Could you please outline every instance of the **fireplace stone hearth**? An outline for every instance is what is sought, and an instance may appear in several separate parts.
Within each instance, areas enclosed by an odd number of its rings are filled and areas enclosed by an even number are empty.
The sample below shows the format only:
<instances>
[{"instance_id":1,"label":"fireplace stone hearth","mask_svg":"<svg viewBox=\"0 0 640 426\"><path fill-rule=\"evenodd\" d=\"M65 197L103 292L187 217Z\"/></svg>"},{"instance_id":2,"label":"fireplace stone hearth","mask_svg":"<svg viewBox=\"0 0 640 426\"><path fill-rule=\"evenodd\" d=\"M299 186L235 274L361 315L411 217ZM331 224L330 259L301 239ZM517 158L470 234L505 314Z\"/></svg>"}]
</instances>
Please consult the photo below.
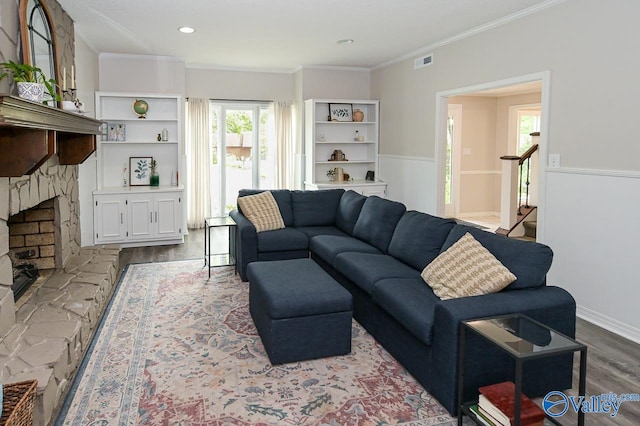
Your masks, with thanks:
<instances>
[{"instance_id":1,"label":"fireplace stone hearth","mask_svg":"<svg viewBox=\"0 0 640 426\"><path fill-rule=\"evenodd\" d=\"M0 383L11 383L34 378L38 380L37 394L34 409L34 425L49 425L61 405L74 374L88 346L96 326L110 298L119 270L119 246L80 247L78 165L60 165L58 156L54 155L36 171L29 175L18 177L0 177ZM10 254L9 243L10 237L8 218L55 198L55 222L43 224L46 236L30 238L29 243ZM55 250L55 256L29 260L35 264L47 268L48 273L36 283L38 287L23 296L17 308L12 289L15 252L35 251L51 254ZM49 230L55 234L55 249L51 249ZM33 244L37 238L42 244Z\"/></svg>"}]
</instances>

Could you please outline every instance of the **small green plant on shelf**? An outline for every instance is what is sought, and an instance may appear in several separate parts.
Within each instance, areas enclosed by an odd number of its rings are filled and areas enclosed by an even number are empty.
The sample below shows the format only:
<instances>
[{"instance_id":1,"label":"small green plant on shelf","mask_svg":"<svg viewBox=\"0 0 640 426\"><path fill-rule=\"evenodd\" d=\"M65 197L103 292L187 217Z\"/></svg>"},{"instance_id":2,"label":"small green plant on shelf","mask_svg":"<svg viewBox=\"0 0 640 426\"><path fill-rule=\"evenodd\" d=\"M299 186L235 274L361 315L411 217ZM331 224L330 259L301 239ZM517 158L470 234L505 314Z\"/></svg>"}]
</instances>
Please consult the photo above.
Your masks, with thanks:
<instances>
[{"instance_id":1,"label":"small green plant on shelf","mask_svg":"<svg viewBox=\"0 0 640 426\"><path fill-rule=\"evenodd\" d=\"M328 170L326 174L330 181L335 181L335 180L337 176L337 172L335 168L332 168Z\"/></svg>"},{"instance_id":2,"label":"small green plant on shelf","mask_svg":"<svg viewBox=\"0 0 640 426\"><path fill-rule=\"evenodd\" d=\"M47 79L41 68L26 64L22 64L11 61L0 63L0 67L5 71L0 76L0 80L1 80L10 75L15 83L30 83L43 84L52 99L59 101L62 99L56 89L57 85L56 81L53 79Z\"/></svg>"}]
</instances>

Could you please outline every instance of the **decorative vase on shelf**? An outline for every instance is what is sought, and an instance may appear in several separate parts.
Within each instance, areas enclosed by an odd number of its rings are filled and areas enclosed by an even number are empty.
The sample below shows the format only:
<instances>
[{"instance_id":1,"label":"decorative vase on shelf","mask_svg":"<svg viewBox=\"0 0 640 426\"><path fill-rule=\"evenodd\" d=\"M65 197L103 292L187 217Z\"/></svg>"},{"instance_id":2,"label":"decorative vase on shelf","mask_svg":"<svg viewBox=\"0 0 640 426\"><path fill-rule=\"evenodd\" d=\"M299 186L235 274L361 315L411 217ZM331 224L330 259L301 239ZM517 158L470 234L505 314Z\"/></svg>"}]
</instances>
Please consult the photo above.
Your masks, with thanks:
<instances>
[{"instance_id":1,"label":"decorative vase on shelf","mask_svg":"<svg viewBox=\"0 0 640 426\"><path fill-rule=\"evenodd\" d=\"M364 113L360 110L355 108L352 114L352 118L354 122L362 122L364 118Z\"/></svg>"},{"instance_id":2,"label":"decorative vase on shelf","mask_svg":"<svg viewBox=\"0 0 640 426\"><path fill-rule=\"evenodd\" d=\"M157 169L157 164L156 160L151 160L150 165L150 186L159 186L159 176L156 169Z\"/></svg>"},{"instance_id":3,"label":"decorative vase on shelf","mask_svg":"<svg viewBox=\"0 0 640 426\"><path fill-rule=\"evenodd\" d=\"M21 98L38 103L42 103L44 96L45 85L41 83L27 82L19 82L15 84L17 84L18 96Z\"/></svg>"}]
</instances>

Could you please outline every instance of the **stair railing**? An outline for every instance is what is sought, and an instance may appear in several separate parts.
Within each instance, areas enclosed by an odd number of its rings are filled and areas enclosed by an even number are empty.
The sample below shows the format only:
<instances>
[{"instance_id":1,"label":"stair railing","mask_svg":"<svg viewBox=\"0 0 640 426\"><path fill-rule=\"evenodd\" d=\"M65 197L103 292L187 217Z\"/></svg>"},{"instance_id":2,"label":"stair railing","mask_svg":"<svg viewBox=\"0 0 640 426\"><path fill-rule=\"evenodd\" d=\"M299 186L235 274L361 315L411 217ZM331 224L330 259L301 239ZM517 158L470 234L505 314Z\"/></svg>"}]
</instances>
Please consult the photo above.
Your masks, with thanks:
<instances>
[{"instance_id":1,"label":"stair railing","mask_svg":"<svg viewBox=\"0 0 640 426\"><path fill-rule=\"evenodd\" d=\"M524 177L525 190L525 194L524 207L529 208L529 198L530 194L529 191L531 172L531 157L533 153L537 151L539 146L538 144L534 144L524 153L520 156L518 161L519 169L518 198L518 215L522 215L522 211L523 203L522 199L521 192L523 181L523 175L526 171L526 177Z\"/></svg>"}]
</instances>

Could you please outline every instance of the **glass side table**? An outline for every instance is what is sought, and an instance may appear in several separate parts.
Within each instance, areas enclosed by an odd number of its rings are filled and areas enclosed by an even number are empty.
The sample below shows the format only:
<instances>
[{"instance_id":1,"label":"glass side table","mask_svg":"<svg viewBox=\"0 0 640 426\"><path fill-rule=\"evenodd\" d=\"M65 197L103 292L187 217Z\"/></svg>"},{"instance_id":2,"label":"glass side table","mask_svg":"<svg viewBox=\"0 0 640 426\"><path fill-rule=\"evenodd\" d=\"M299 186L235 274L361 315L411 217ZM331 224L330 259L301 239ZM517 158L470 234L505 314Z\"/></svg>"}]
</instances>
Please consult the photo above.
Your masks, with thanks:
<instances>
[{"instance_id":1,"label":"glass side table","mask_svg":"<svg viewBox=\"0 0 640 426\"><path fill-rule=\"evenodd\" d=\"M541 323L521 314L506 315L465 321L460 322L458 373L458 426L462 425L464 415L469 416L476 424L482 424L468 408L475 402L464 402L463 397L466 348L466 333L471 332L477 334L507 353L515 361L515 400L514 425L520 426L522 375L523 364L529 360L571 353L580 352L580 362L578 394L585 397L586 387L586 373L587 347L573 339L564 335ZM584 425L584 413L580 410L578 414L578 425ZM555 424L560 424L554 418L547 416L548 420Z\"/></svg>"},{"instance_id":2,"label":"glass side table","mask_svg":"<svg viewBox=\"0 0 640 426\"><path fill-rule=\"evenodd\" d=\"M227 266L236 265L235 258L236 258L235 241L236 223L231 217L227 216L222 217L212 217L206 218L204 223L205 227L204 238L204 260L205 266L208 266L209 278L211 275L211 266ZM229 248L227 252L215 253L211 253L211 228L228 227ZM214 256L214 265L211 260L212 256Z\"/></svg>"}]
</instances>

